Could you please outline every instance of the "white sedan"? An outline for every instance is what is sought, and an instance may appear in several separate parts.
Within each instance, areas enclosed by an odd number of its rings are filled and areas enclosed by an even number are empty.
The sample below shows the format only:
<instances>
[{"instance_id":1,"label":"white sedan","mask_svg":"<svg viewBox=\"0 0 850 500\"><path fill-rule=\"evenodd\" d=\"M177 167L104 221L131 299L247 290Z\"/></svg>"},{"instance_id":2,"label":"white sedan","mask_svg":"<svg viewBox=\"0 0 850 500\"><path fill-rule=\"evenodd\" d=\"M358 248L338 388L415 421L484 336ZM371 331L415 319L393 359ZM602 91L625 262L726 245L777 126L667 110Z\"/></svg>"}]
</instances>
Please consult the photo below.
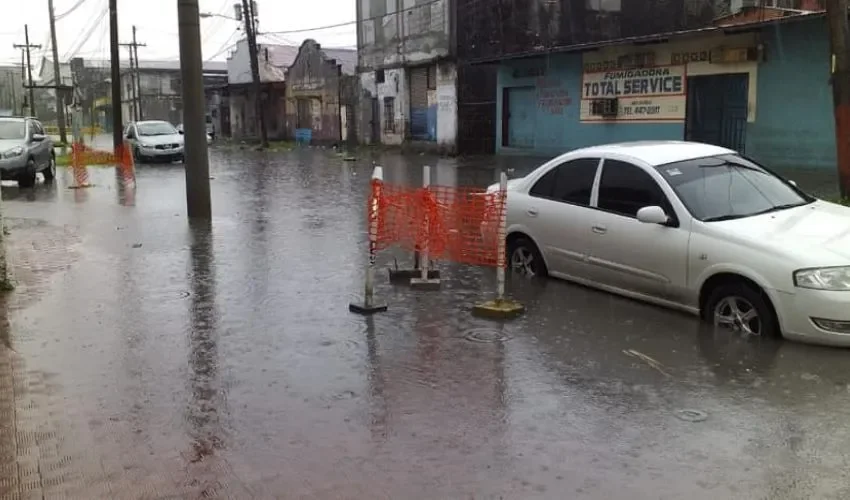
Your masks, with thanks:
<instances>
[{"instance_id":1,"label":"white sedan","mask_svg":"<svg viewBox=\"0 0 850 500\"><path fill-rule=\"evenodd\" d=\"M731 150L699 143L658 141L615 144L579 149L551 160L523 178L509 180L507 202L507 253L512 271L534 276L553 276L622 295L700 315L706 321L751 335L783 337L825 344L850 346L850 208L813 198L776 174Z\"/></svg>"}]
</instances>

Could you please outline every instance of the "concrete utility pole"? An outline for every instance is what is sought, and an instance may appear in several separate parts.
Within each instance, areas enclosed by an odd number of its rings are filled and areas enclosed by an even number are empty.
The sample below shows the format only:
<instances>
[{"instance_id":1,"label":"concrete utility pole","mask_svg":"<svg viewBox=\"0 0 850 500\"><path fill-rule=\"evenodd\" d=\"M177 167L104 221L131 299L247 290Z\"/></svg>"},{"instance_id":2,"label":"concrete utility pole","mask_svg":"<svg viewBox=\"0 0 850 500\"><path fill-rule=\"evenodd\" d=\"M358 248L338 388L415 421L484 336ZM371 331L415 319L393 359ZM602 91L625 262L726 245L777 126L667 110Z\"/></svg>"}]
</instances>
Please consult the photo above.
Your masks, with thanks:
<instances>
[{"instance_id":1,"label":"concrete utility pole","mask_svg":"<svg viewBox=\"0 0 850 500\"><path fill-rule=\"evenodd\" d=\"M133 113L132 118L137 121L142 119L141 101L141 92L139 70L138 49L139 45L143 47L147 44L137 42L136 35L136 27L134 24L133 29L133 41L130 43L121 43L120 46L128 47L130 56L130 76L132 93L131 97Z\"/></svg>"},{"instance_id":2,"label":"concrete utility pole","mask_svg":"<svg viewBox=\"0 0 850 500\"><path fill-rule=\"evenodd\" d=\"M59 85L63 83L61 80L60 65L59 61L56 30L54 4L52 0L48 0L48 4L50 24L54 76L54 84L57 86L55 90L56 97L57 117L57 122L60 136L60 140L63 144L67 144L65 106L64 99L59 89Z\"/></svg>"},{"instance_id":3,"label":"concrete utility pole","mask_svg":"<svg viewBox=\"0 0 850 500\"><path fill-rule=\"evenodd\" d=\"M266 125L265 110L261 97L262 93L258 57L258 51L256 41L256 26L255 12L253 8L255 2L250 0L242 0L243 8L243 15L247 40L249 48L249 52L253 83L253 88L256 118L259 122L261 145L266 149L269 145Z\"/></svg>"},{"instance_id":4,"label":"concrete utility pole","mask_svg":"<svg viewBox=\"0 0 850 500\"><path fill-rule=\"evenodd\" d=\"M133 40L133 50L136 67L135 79L136 81L136 94L138 115L136 117L137 120L142 120L143 118L142 101L139 66L138 47L147 45L144 43L138 43L136 37L136 27L134 24L132 28Z\"/></svg>"},{"instance_id":5,"label":"concrete utility pole","mask_svg":"<svg viewBox=\"0 0 850 500\"><path fill-rule=\"evenodd\" d=\"M40 49L41 45L29 44L28 25L25 25L25 45L14 44L13 48L21 48L25 50L26 60L26 79L28 82L27 87L29 90L29 105L30 115L34 116L36 115L35 108L34 91L32 75L31 58L31 54L30 50L33 48Z\"/></svg>"},{"instance_id":6,"label":"concrete utility pole","mask_svg":"<svg viewBox=\"0 0 850 500\"><path fill-rule=\"evenodd\" d=\"M118 22L117 4L117 0L109 0L110 36L111 96L111 104L113 119L113 142L114 152L118 153L123 145L123 127L121 93L120 68L120 54Z\"/></svg>"},{"instance_id":7,"label":"concrete utility pole","mask_svg":"<svg viewBox=\"0 0 850 500\"><path fill-rule=\"evenodd\" d=\"M199 9L198 0L178 0L178 14L179 42L183 109L187 211L189 219L211 219L211 208L208 155L206 139L205 105L203 79Z\"/></svg>"},{"instance_id":8,"label":"concrete utility pole","mask_svg":"<svg viewBox=\"0 0 850 500\"><path fill-rule=\"evenodd\" d=\"M848 25L848 5L847 0L826 0L826 8L832 57L832 85L836 140L840 195L845 198L850 197L850 45L850 25Z\"/></svg>"}]
</instances>

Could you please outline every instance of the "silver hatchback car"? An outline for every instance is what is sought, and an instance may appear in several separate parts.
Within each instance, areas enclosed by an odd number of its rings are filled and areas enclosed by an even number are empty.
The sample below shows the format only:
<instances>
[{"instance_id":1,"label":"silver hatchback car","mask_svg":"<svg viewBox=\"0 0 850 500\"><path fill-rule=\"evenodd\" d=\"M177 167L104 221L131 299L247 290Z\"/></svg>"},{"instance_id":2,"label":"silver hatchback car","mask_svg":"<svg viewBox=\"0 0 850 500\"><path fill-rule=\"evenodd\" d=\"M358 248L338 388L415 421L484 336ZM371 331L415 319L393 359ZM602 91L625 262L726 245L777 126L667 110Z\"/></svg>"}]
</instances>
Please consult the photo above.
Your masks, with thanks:
<instances>
[{"instance_id":1,"label":"silver hatchback car","mask_svg":"<svg viewBox=\"0 0 850 500\"><path fill-rule=\"evenodd\" d=\"M56 167L55 154L52 139L45 132L42 125L37 119L29 117L0 117L0 177L4 180L16 180L20 187L30 187L35 184L37 172L41 172L46 182L52 182L56 175Z\"/></svg>"}]
</instances>

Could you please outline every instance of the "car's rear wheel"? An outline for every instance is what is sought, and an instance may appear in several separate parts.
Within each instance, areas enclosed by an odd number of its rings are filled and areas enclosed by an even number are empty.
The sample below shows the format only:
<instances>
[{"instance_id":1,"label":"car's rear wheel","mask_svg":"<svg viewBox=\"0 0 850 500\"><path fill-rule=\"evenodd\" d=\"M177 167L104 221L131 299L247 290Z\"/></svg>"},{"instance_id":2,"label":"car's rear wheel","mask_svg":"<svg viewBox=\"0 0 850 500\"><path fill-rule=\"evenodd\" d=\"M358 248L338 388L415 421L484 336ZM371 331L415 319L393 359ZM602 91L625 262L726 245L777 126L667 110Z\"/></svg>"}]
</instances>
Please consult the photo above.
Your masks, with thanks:
<instances>
[{"instance_id":1,"label":"car's rear wheel","mask_svg":"<svg viewBox=\"0 0 850 500\"><path fill-rule=\"evenodd\" d=\"M17 181L19 187L24 188L29 188L34 186L36 181L36 168L34 160L30 159L27 164L25 171L18 177Z\"/></svg>"},{"instance_id":2,"label":"car's rear wheel","mask_svg":"<svg viewBox=\"0 0 850 500\"><path fill-rule=\"evenodd\" d=\"M528 277L546 277L548 274L548 270L544 261L542 255L536 245L529 239L525 237L516 237L508 240L507 249L507 257L509 269L513 272Z\"/></svg>"},{"instance_id":3,"label":"car's rear wheel","mask_svg":"<svg viewBox=\"0 0 850 500\"><path fill-rule=\"evenodd\" d=\"M44 178L45 182L51 182L55 179L56 175L56 162L55 155L51 154L48 166L42 171Z\"/></svg>"},{"instance_id":4,"label":"car's rear wheel","mask_svg":"<svg viewBox=\"0 0 850 500\"><path fill-rule=\"evenodd\" d=\"M774 311L767 296L763 292L744 282L733 282L723 284L715 288L709 296L702 313L705 320L717 327L729 328L746 336L775 337L780 337L778 322Z\"/></svg>"}]
</instances>

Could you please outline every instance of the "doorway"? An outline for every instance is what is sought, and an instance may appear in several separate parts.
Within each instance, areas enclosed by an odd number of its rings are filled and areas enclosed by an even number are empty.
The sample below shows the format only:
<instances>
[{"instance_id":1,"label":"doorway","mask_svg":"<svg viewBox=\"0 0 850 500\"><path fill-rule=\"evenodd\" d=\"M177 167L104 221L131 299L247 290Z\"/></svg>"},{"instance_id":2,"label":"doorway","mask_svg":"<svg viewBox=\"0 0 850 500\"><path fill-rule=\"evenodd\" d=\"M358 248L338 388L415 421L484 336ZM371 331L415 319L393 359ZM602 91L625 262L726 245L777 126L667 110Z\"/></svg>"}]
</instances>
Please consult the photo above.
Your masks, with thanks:
<instances>
[{"instance_id":1,"label":"doorway","mask_svg":"<svg viewBox=\"0 0 850 500\"><path fill-rule=\"evenodd\" d=\"M502 126L502 146L514 148L534 148L535 127L536 96L535 87L514 87L503 89Z\"/></svg>"},{"instance_id":2,"label":"doorway","mask_svg":"<svg viewBox=\"0 0 850 500\"><path fill-rule=\"evenodd\" d=\"M688 77L685 140L711 144L735 150L744 153L745 148L748 107L748 73L724 74Z\"/></svg>"}]
</instances>

